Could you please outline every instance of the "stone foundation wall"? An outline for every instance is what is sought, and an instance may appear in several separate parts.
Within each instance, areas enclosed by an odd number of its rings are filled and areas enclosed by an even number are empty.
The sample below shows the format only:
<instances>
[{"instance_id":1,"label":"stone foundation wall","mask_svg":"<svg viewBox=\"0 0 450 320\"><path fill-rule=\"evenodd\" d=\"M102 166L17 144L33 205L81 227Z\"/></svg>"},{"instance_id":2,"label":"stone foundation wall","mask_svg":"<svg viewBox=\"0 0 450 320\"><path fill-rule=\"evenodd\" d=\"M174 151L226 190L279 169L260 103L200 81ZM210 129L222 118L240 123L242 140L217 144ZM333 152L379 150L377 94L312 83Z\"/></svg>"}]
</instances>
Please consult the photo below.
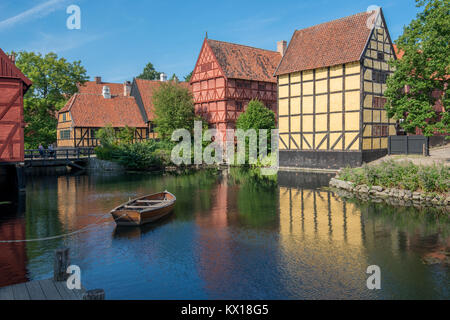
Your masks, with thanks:
<instances>
[{"instance_id":1,"label":"stone foundation wall","mask_svg":"<svg viewBox=\"0 0 450 320\"><path fill-rule=\"evenodd\" d=\"M87 168L89 171L96 172L124 172L125 168L119 164L117 163L108 161L100 160L96 158L90 158L88 164Z\"/></svg>"},{"instance_id":2,"label":"stone foundation wall","mask_svg":"<svg viewBox=\"0 0 450 320\"><path fill-rule=\"evenodd\" d=\"M330 181L329 186L343 191L343 196L355 196L363 200L370 200L376 202L385 202L392 205L407 206L413 206L420 209L423 208L429 208L431 207L450 213L450 196L433 194L421 192L410 192L412 191L393 188L384 188L379 186L355 185L354 183L332 178Z\"/></svg>"}]
</instances>

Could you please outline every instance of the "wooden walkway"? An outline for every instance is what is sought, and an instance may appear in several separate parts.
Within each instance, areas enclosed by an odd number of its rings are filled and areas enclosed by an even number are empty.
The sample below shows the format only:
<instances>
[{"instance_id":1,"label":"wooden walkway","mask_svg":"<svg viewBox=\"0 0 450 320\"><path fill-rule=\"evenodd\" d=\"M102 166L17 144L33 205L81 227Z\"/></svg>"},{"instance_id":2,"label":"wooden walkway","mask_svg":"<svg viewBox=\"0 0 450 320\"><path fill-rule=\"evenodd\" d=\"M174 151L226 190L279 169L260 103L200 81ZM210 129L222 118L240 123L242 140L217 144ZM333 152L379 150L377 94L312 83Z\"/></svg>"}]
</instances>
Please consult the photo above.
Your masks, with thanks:
<instances>
[{"instance_id":1,"label":"wooden walkway","mask_svg":"<svg viewBox=\"0 0 450 320\"><path fill-rule=\"evenodd\" d=\"M0 288L0 300L83 300L83 294L86 292L84 288L80 290L69 290L67 287L66 282L55 282L52 278L47 280L33 281Z\"/></svg>"}]
</instances>

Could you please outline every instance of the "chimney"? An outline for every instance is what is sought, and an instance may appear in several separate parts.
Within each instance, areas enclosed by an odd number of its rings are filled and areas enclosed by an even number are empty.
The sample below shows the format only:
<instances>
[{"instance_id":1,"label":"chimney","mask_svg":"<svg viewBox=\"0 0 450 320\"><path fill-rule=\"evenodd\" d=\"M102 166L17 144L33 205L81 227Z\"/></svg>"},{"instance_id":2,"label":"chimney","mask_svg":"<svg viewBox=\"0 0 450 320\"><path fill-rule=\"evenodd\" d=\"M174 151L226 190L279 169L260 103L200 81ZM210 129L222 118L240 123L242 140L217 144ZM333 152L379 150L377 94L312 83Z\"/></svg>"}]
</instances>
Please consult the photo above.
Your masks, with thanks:
<instances>
[{"instance_id":1,"label":"chimney","mask_svg":"<svg viewBox=\"0 0 450 320\"><path fill-rule=\"evenodd\" d=\"M277 44L277 50L281 55L283 57L286 51L287 47L287 41L283 40L282 41L278 41Z\"/></svg>"},{"instance_id":2,"label":"chimney","mask_svg":"<svg viewBox=\"0 0 450 320\"><path fill-rule=\"evenodd\" d=\"M167 75L165 73L161 73L160 76L160 81L162 82L166 82L167 80Z\"/></svg>"},{"instance_id":3,"label":"chimney","mask_svg":"<svg viewBox=\"0 0 450 320\"><path fill-rule=\"evenodd\" d=\"M103 86L103 90L102 93L104 98L107 99L111 99L111 95L110 88L107 86Z\"/></svg>"},{"instance_id":4,"label":"chimney","mask_svg":"<svg viewBox=\"0 0 450 320\"><path fill-rule=\"evenodd\" d=\"M96 84L101 84L102 80L101 82L101 78L102 77L98 76L94 78L96 79L95 80Z\"/></svg>"},{"instance_id":5,"label":"chimney","mask_svg":"<svg viewBox=\"0 0 450 320\"><path fill-rule=\"evenodd\" d=\"M131 82L129 81L125 81L124 84L124 96L130 96L131 90Z\"/></svg>"},{"instance_id":6,"label":"chimney","mask_svg":"<svg viewBox=\"0 0 450 320\"><path fill-rule=\"evenodd\" d=\"M11 54L12 55L8 55L9 59L15 64L15 55Z\"/></svg>"}]
</instances>

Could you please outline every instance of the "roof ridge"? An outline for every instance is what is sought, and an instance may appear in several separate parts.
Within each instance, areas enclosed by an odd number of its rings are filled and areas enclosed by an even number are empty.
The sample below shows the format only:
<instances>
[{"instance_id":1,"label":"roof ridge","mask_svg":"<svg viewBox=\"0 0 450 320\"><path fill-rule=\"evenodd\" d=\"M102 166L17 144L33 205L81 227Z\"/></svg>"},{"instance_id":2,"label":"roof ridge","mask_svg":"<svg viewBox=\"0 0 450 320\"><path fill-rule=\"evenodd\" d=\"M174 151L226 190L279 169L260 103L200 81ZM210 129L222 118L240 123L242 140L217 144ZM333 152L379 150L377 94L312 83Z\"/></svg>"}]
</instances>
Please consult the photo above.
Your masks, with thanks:
<instances>
[{"instance_id":1,"label":"roof ridge","mask_svg":"<svg viewBox=\"0 0 450 320\"><path fill-rule=\"evenodd\" d=\"M370 13L366 11L364 12L359 12L359 13L344 17L339 18L329 21L317 24L304 28L295 30L295 33L299 31L306 31L306 30L318 27L329 24L339 22L339 21L348 19L362 15L367 14L369 14Z\"/></svg>"},{"instance_id":2,"label":"roof ridge","mask_svg":"<svg viewBox=\"0 0 450 320\"><path fill-rule=\"evenodd\" d=\"M238 46L247 47L247 48L259 50L266 51L274 53L278 53L279 55L279 52L275 50L271 50L259 48L251 46L240 44L230 42L226 41L217 40L211 39L207 39L207 41L213 40L211 41L213 41L222 43L235 45Z\"/></svg>"}]
</instances>

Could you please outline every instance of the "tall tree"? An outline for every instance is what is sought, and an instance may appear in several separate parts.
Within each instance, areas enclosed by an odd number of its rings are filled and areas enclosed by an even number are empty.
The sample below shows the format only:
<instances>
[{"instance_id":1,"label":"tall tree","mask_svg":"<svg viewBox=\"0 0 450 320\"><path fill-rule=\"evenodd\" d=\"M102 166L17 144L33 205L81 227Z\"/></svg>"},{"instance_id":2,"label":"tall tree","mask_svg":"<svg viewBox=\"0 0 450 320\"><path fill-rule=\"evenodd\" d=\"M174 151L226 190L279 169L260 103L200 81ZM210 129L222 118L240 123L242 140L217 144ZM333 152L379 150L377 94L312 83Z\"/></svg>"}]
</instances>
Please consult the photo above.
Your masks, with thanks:
<instances>
[{"instance_id":1,"label":"tall tree","mask_svg":"<svg viewBox=\"0 0 450 320\"><path fill-rule=\"evenodd\" d=\"M152 63L150 61L145 67L142 73L137 77L138 79L151 80L159 80L161 72L156 71Z\"/></svg>"},{"instance_id":2,"label":"tall tree","mask_svg":"<svg viewBox=\"0 0 450 320\"><path fill-rule=\"evenodd\" d=\"M195 115L193 98L189 90L174 82L167 82L161 84L160 88L154 92L153 98L153 102L156 118L155 116L156 131L161 139L166 140L170 140L173 132L177 129L186 129L192 132L194 125Z\"/></svg>"},{"instance_id":3,"label":"tall tree","mask_svg":"<svg viewBox=\"0 0 450 320\"><path fill-rule=\"evenodd\" d=\"M448 83L450 67L450 21L449 17L450 11L450 0L416 0L418 7L423 7L423 11L405 28L403 33L396 42L398 48L403 54L401 59L390 62L396 71L387 81L387 89L385 94L388 99L386 107L389 116L402 121L401 125L407 132L414 133L417 128L421 129L426 136L432 136L434 132L449 133L450 116L448 111L449 91ZM440 114L434 110L434 106L438 100L442 101L445 110ZM442 93L437 96L436 92Z\"/></svg>"},{"instance_id":4,"label":"tall tree","mask_svg":"<svg viewBox=\"0 0 450 320\"><path fill-rule=\"evenodd\" d=\"M60 58L54 53L49 53L44 56L39 53L21 51L18 53L13 53L16 57L16 65L33 83L31 88L24 97L24 116L26 124L25 133L25 143L27 148L36 148L39 144L48 145L56 142L57 113L65 104L69 97L78 91L77 84L82 83L88 80L85 68L82 66L80 61L68 62L65 58Z\"/></svg>"},{"instance_id":5,"label":"tall tree","mask_svg":"<svg viewBox=\"0 0 450 320\"><path fill-rule=\"evenodd\" d=\"M262 129L266 129L271 130L276 128L275 123L275 116L274 112L265 107L261 101L257 100L251 100L248 105L245 112L240 115L236 123L236 127L245 131L246 130L253 129L257 130Z\"/></svg>"},{"instance_id":6,"label":"tall tree","mask_svg":"<svg viewBox=\"0 0 450 320\"><path fill-rule=\"evenodd\" d=\"M192 70L189 74L184 77L184 79L186 82L190 82L193 72Z\"/></svg>"}]
</instances>

